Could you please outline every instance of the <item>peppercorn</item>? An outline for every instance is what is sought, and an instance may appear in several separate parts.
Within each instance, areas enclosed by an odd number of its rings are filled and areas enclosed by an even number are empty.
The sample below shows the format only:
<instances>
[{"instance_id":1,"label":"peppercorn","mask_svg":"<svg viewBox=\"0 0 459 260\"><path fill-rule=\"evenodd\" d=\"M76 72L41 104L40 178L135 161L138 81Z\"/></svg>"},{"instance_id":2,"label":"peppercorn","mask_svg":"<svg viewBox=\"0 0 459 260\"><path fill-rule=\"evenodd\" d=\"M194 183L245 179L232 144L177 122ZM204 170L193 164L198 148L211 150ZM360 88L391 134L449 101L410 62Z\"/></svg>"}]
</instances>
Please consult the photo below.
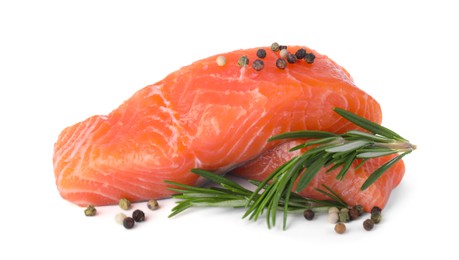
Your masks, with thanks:
<instances>
[{"instance_id":1,"label":"peppercorn","mask_svg":"<svg viewBox=\"0 0 459 260\"><path fill-rule=\"evenodd\" d=\"M157 201L158 200L152 199L147 202L147 207L151 210L155 210L159 208L159 205Z\"/></svg>"},{"instance_id":2,"label":"peppercorn","mask_svg":"<svg viewBox=\"0 0 459 260\"><path fill-rule=\"evenodd\" d=\"M345 224L340 222L341 223L337 223L335 226L335 228L334 228L336 233L341 234L345 233L346 229L346 225Z\"/></svg>"},{"instance_id":3,"label":"peppercorn","mask_svg":"<svg viewBox=\"0 0 459 260\"><path fill-rule=\"evenodd\" d=\"M329 214L334 213L339 213L339 209L336 207L330 207L328 210L328 212Z\"/></svg>"},{"instance_id":4,"label":"peppercorn","mask_svg":"<svg viewBox=\"0 0 459 260\"><path fill-rule=\"evenodd\" d=\"M256 54L258 55L256 56L262 59L266 57L266 51L263 49L258 49Z\"/></svg>"},{"instance_id":5,"label":"peppercorn","mask_svg":"<svg viewBox=\"0 0 459 260\"><path fill-rule=\"evenodd\" d=\"M376 214L377 213L381 214L382 210L380 207L376 206L374 206L371 210L371 214Z\"/></svg>"},{"instance_id":6,"label":"peppercorn","mask_svg":"<svg viewBox=\"0 0 459 260\"><path fill-rule=\"evenodd\" d=\"M365 230L369 231L373 229L375 222L374 224L373 220L369 219L367 219L363 222L363 226Z\"/></svg>"},{"instance_id":7,"label":"peppercorn","mask_svg":"<svg viewBox=\"0 0 459 260\"><path fill-rule=\"evenodd\" d=\"M279 54L280 57L284 59L287 57L288 53L289 52L285 49L282 49Z\"/></svg>"},{"instance_id":8,"label":"peppercorn","mask_svg":"<svg viewBox=\"0 0 459 260\"><path fill-rule=\"evenodd\" d=\"M281 50L285 49L286 51L287 47L286 45L279 45L279 50Z\"/></svg>"},{"instance_id":9,"label":"peppercorn","mask_svg":"<svg viewBox=\"0 0 459 260\"><path fill-rule=\"evenodd\" d=\"M347 208L343 208L343 210L342 208L338 214L339 218L339 222L343 222L344 223L348 222L350 218L349 214L349 210Z\"/></svg>"},{"instance_id":10,"label":"peppercorn","mask_svg":"<svg viewBox=\"0 0 459 260\"><path fill-rule=\"evenodd\" d=\"M220 66L224 66L226 64L226 60L227 61L225 56L218 56L216 60L217 65Z\"/></svg>"},{"instance_id":11,"label":"peppercorn","mask_svg":"<svg viewBox=\"0 0 459 260\"><path fill-rule=\"evenodd\" d=\"M349 214L350 220L354 220L358 218L360 215L358 209L354 207L353 207L349 210Z\"/></svg>"},{"instance_id":12,"label":"peppercorn","mask_svg":"<svg viewBox=\"0 0 459 260\"><path fill-rule=\"evenodd\" d=\"M371 219L375 224L379 224L381 221L382 217L380 213L374 213L376 214L371 214Z\"/></svg>"},{"instance_id":13,"label":"peppercorn","mask_svg":"<svg viewBox=\"0 0 459 260\"><path fill-rule=\"evenodd\" d=\"M97 212L96 208L92 205L88 205L88 206L84 211L85 215L88 216L95 216Z\"/></svg>"},{"instance_id":14,"label":"peppercorn","mask_svg":"<svg viewBox=\"0 0 459 260\"><path fill-rule=\"evenodd\" d=\"M356 205L352 207L355 208L358 212L360 217L363 213L363 211L364 211L362 206L360 205Z\"/></svg>"},{"instance_id":15,"label":"peppercorn","mask_svg":"<svg viewBox=\"0 0 459 260\"><path fill-rule=\"evenodd\" d=\"M338 213L334 212L330 213L328 215L328 222L334 224L338 222L339 218Z\"/></svg>"},{"instance_id":16,"label":"peppercorn","mask_svg":"<svg viewBox=\"0 0 459 260\"><path fill-rule=\"evenodd\" d=\"M130 217L126 217L123 221L123 225L126 229L130 229L134 227L135 223L135 220L134 219Z\"/></svg>"},{"instance_id":17,"label":"peppercorn","mask_svg":"<svg viewBox=\"0 0 459 260\"><path fill-rule=\"evenodd\" d=\"M247 56L245 55L244 55L240 57L238 61L238 65L241 67L243 67L249 64L249 60Z\"/></svg>"},{"instance_id":18,"label":"peppercorn","mask_svg":"<svg viewBox=\"0 0 459 260\"><path fill-rule=\"evenodd\" d=\"M136 222L143 222L145 220L145 216L144 212L138 209L136 210L132 213L132 217L135 221Z\"/></svg>"},{"instance_id":19,"label":"peppercorn","mask_svg":"<svg viewBox=\"0 0 459 260\"><path fill-rule=\"evenodd\" d=\"M296 56L294 54L290 53L288 53L287 56L287 61L292 64L294 64L297 60Z\"/></svg>"},{"instance_id":20,"label":"peppercorn","mask_svg":"<svg viewBox=\"0 0 459 260\"><path fill-rule=\"evenodd\" d=\"M280 58L276 60L276 67L280 69L285 69L285 68L287 64L285 60L281 58Z\"/></svg>"},{"instance_id":21,"label":"peppercorn","mask_svg":"<svg viewBox=\"0 0 459 260\"><path fill-rule=\"evenodd\" d=\"M131 206L131 202L127 199L125 198L121 198L119 201L119 207L125 210L129 210Z\"/></svg>"},{"instance_id":22,"label":"peppercorn","mask_svg":"<svg viewBox=\"0 0 459 260\"><path fill-rule=\"evenodd\" d=\"M304 215L305 219L310 220L312 220L313 219L315 215L314 211L310 210L312 209L308 209L304 211Z\"/></svg>"},{"instance_id":23,"label":"peppercorn","mask_svg":"<svg viewBox=\"0 0 459 260\"><path fill-rule=\"evenodd\" d=\"M119 214L115 215L115 221L119 224L123 224L124 219L127 217L124 213L117 213Z\"/></svg>"},{"instance_id":24,"label":"peppercorn","mask_svg":"<svg viewBox=\"0 0 459 260\"><path fill-rule=\"evenodd\" d=\"M315 59L315 55L312 53L307 53L304 58L305 60L308 64L312 64L313 63Z\"/></svg>"},{"instance_id":25,"label":"peppercorn","mask_svg":"<svg viewBox=\"0 0 459 260\"><path fill-rule=\"evenodd\" d=\"M275 52L279 51L279 47L280 47L278 43L277 42L273 42L275 43L272 43L271 48L271 50Z\"/></svg>"},{"instance_id":26,"label":"peppercorn","mask_svg":"<svg viewBox=\"0 0 459 260\"><path fill-rule=\"evenodd\" d=\"M258 59L257 59L252 63L252 67L257 71L259 71L263 69L264 67L264 62L262 60Z\"/></svg>"},{"instance_id":27,"label":"peppercorn","mask_svg":"<svg viewBox=\"0 0 459 260\"><path fill-rule=\"evenodd\" d=\"M302 49L297 50L295 54L296 58L298 59L302 59L304 58L306 54L306 50L304 48L300 48Z\"/></svg>"}]
</instances>

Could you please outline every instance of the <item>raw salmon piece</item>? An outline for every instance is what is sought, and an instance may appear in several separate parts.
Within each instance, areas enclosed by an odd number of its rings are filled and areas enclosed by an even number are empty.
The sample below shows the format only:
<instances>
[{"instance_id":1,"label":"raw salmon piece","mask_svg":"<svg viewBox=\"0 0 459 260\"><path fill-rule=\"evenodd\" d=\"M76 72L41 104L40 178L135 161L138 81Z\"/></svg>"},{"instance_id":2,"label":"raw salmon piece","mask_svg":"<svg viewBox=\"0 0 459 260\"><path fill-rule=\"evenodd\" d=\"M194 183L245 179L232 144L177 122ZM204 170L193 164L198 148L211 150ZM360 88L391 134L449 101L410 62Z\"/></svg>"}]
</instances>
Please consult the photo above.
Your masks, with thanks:
<instances>
[{"instance_id":1,"label":"raw salmon piece","mask_svg":"<svg viewBox=\"0 0 459 260\"><path fill-rule=\"evenodd\" d=\"M235 51L223 54L227 60L226 66L218 66L216 62L217 55L196 62L168 75L165 79L141 89L119 107L106 116L94 116L63 130L56 143L53 161L57 187L62 197L79 205L104 205L117 203L120 198L126 198L132 201L141 201L153 198L164 198L173 194L162 181L167 180L198 186L199 181L196 175L190 172L190 168L201 168L222 173L255 158L278 143L267 143L268 138L281 132L300 130L317 130L343 132L356 127L332 111L334 107L343 108L378 123L382 120L379 104L370 96L355 86L352 79L345 70L327 57L307 48L316 58L313 64L307 64L303 59L283 70L276 68L275 63L280 56L266 47L267 55L263 60L265 65L263 70L257 71L250 66L255 59L258 48ZM242 68L237 65L239 57L248 55L251 64ZM301 47L294 46L287 49L293 53Z\"/></svg>"},{"instance_id":2,"label":"raw salmon piece","mask_svg":"<svg viewBox=\"0 0 459 260\"><path fill-rule=\"evenodd\" d=\"M365 162L358 170L353 169L361 162L355 161L342 181L335 179L341 168L326 173L327 169L321 169L308 186L299 193L302 195L309 198L324 200L330 198L316 190L316 188L324 189L322 185L323 184L329 187L338 194L350 205L362 205L365 211L370 211L373 206L377 206L384 208L390 196L391 192L400 182L404 174L405 168L402 159L386 172L374 183L365 190L361 192L360 188L370 174L387 161L395 156L384 156L386 157L372 158ZM231 174L248 179L261 181L267 178L275 169L294 157L299 155L303 152L299 150L289 152L288 150L303 142L296 140L285 143L265 152L261 156L247 164L232 171Z\"/></svg>"}]
</instances>

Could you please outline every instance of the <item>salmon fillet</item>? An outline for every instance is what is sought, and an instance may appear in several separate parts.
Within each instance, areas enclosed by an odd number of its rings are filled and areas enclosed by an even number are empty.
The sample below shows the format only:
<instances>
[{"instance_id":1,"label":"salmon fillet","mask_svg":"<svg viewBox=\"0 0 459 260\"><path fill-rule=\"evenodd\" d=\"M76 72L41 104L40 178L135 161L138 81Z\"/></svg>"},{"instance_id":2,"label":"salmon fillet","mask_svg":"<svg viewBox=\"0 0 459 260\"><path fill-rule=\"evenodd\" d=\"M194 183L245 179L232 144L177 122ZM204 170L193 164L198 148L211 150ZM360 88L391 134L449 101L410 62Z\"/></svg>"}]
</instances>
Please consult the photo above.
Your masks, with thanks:
<instances>
[{"instance_id":1,"label":"salmon fillet","mask_svg":"<svg viewBox=\"0 0 459 260\"><path fill-rule=\"evenodd\" d=\"M384 208L390 196L391 192L402 180L405 170L404 163L400 160L387 171L374 183L365 190L361 192L360 188L372 172L389 160L395 156L388 156L369 159L360 167L356 171L355 167L359 165L360 161L358 160L353 163L344 179L338 181L336 178L341 168L336 169L327 173L327 169L321 169L308 185L299 194L305 197L322 200L331 199L315 189L317 188L324 190L322 184L326 185L339 195L350 205L362 205L365 211L370 211L375 205ZM244 178L260 181L265 179L277 168L294 157L302 154L304 150L297 150L289 152L290 149L304 142L297 140L284 143L264 153L256 159L232 171L231 174Z\"/></svg>"},{"instance_id":2,"label":"salmon fillet","mask_svg":"<svg viewBox=\"0 0 459 260\"><path fill-rule=\"evenodd\" d=\"M376 100L355 86L348 72L327 57L305 47L308 52L312 52L316 57L312 65L301 59L294 64L288 64L284 70L278 69L275 64L280 55L266 47L267 54L264 60L264 69L258 72L249 65L241 68L237 65L239 57L246 55L252 63L255 59L258 48L239 50L223 54L227 60L226 66L219 66L216 62L217 55L197 61L172 73L162 80L141 89L108 115L97 115L64 129L55 144L53 161L57 188L63 198L79 205L106 205L116 203L121 197L134 201L168 197L173 193L163 181L167 180L198 186L201 180L189 170L193 168L200 168L220 173L224 173L257 157L280 143L266 141L269 137L286 131L307 130L321 130L341 133L356 127L332 111L334 107L343 108L377 123L381 122L381 109ZM288 50L293 53L301 47L289 45Z\"/></svg>"}]
</instances>

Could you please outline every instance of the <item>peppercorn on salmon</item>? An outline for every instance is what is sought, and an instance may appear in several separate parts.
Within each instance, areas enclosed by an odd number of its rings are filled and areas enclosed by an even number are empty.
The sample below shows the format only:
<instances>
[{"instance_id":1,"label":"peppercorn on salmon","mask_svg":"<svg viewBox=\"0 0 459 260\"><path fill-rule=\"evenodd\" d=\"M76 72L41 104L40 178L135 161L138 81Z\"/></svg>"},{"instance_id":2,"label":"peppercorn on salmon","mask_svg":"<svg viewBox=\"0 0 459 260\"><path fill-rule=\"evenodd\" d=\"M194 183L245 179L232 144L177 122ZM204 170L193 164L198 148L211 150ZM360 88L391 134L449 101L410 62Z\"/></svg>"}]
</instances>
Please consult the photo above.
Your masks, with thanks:
<instances>
[{"instance_id":1,"label":"peppercorn on salmon","mask_svg":"<svg viewBox=\"0 0 459 260\"><path fill-rule=\"evenodd\" d=\"M63 130L55 143L53 161L57 188L63 198L79 205L105 205L117 203L120 198L126 198L133 202L167 197L172 194L163 181L168 180L191 185L199 185L200 181L189 169L198 168L223 173L240 166L279 144L279 142L266 142L269 137L286 131L307 130L320 130L341 133L356 127L332 111L334 107L340 107L377 123L381 123L382 115L378 102L356 86L347 71L327 57L305 47L289 46L287 51L294 53L303 47L308 54L308 60L298 59L294 64L288 63L283 70L275 66L280 54L264 47L267 56L262 59L264 66L259 71L252 68L258 48L239 50L202 59L180 69L154 84L144 87L106 116L93 116ZM244 55L248 57L248 65L240 67L237 60ZM224 56L227 62L217 64L217 56Z\"/></svg>"},{"instance_id":2,"label":"peppercorn on salmon","mask_svg":"<svg viewBox=\"0 0 459 260\"><path fill-rule=\"evenodd\" d=\"M383 209L389 199L392 190L399 184L403 177L405 170L403 161L399 161L385 172L376 182L363 191L359 189L372 172L389 160L394 157L394 155L382 157L374 158L369 159L356 169L356 168L362 161L354 161L345 178L338 180L336 178L340 170L340 168L327 172L328 168L321 169L308 186L299 193L306 197L321 200L331 199L315 189L324 189L323 184L330 188L341 197L350 205L362 205L365 211L370 211L372 207L377 206ZM294 157L302 154L304 150L297 150L289 152L289 150L297 145L304 143L304 141L295 140L287 142L267 151L254 160L232 171L231 174L237 176L248 179L262 181L268 177L275 169Z\"/></svg>"}]
</instances>

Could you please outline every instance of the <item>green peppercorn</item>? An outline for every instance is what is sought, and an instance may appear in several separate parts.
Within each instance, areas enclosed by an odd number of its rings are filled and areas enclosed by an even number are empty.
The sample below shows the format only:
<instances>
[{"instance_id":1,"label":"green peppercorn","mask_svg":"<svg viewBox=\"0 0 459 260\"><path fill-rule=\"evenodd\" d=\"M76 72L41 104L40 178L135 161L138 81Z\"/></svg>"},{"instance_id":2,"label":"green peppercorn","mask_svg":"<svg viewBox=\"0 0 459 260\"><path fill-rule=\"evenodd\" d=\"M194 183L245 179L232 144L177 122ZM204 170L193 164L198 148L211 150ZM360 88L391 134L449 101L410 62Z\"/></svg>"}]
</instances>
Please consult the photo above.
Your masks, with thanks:
<instances>
[{"instance_id":1,"label":"green peppercorn","mask_svg":"<svg viewBox=\"0 0 459 260\"><path fill-rule=\"evenodd\" d=\"M127 199L125 198L121 198L119 201L119 207L125 210L129 210L131 206L131 202Z\"/></svg>"},{"instance_id":2,"label":"green peppercorn","mask_svg":"<svg viewBox=\"0 0 459 260\"><path fill-rule=\"evenodd\" d=\"M132 217L135 221L136 222L143 222L145 220L145 216L144 212L138 209L137 209L132 213Z\"/></svg>"},{"instance_id":3,"label":"green peppercorn","mask_svg":"<svg viewBox=\"0 0 459 260\"><path fill-rule=\"evenodd\" d=\"M371 219L375 224L379 224L381 221L382 217L380 213L373 213L375 214L371 214Z\"/></svg>"},{"instance_id":4,"label":"green peppercorn","mask_svg":"<svg viewBox=\"0 0 459 260\"><path fill-rule=\"evenodd\" d=\"M274 42L273 44L272 42L271 49L271 50L275 52L279 51L279 49L280 45L276 42Z\"/></svg>"},{"instance_id":5,"label":"green peppercorn","mask_svg":"<svg viewBox=\"0 0 459 260\"><path fill-rule=\"evenodd\" d=\"M362 206L360 205L356 205L352 208L355 208L358 212L360 217L363 213L364 211L364 210Z\"/></svg>"},{"instance_id":6,"label":"green peppercorn","mask_svg":"<svg viewBox=\"0 0 459 260\"><path fill-rule=\"evenodd\" d=\"M354 220L358 218L360 215L358 209L357 209L354 207L353 207L349 210L349 214L350 220Z\"/></svg>"},{"instance_id":7,"label":"green peppercorn","mask_svg":"<svg viewBox=\"0 0 459 260\"><path fill-rule=\"evenodd\" d=\"M373 229L375 222L374 224L373 220L369 219L367 219L363 222L363 226L365 230L369 231Z\"/></svg>"},{"instance_id":8,"label":"green peppercorn","mask_svg":"<svg viewBox=\"0 0 459 260\"><path fill-rule=\"evenodd\" d=\"M347 208L343 208L343 210L342 208L338 214L339 218L339 222L345 223L349 221L350 217L349 214L349 210Z\"/></svg>"},{"instance_id":9,"label":"green peppercorn","mask_svg":"<svg viewBox=\"0 0 459 260\"><path fill-rule=\"evenodd\" d=\"M261 59L265 58L266 56L266 51L263 49L258 49L256 55L257 53L257 57Z\"/></svg>"},{"instance_id":10,"label":"green peppercorn","mask_svg":"<svg viewBox=\"0 0 459 260\"><path fill-rule=\"evenodd\" d=\"M123 225L126 229L130 229L134 227L135 223L135 220L134 219L130 217L126 217L123 221Z\"/></svg>"},{"instance_id":11,"label":"green peppercorn","mask_svg":"<svg viewBox=\"0 0 459 260\"><path fill-rule=\"evenodd\" d=\"M315 55L312 53L307 53L304 58L305 60L308 64L312 64L313 63L315 59Z\"/></svg>"},{"instance_id":12,"label":"green peppercorn","mask_svg":"<svg viewBox=\"0 0 459 260\"><path fill-rule=\"evenodd\" d=\"M151 210L155 210L159 208L159 205L157 201L158 200L152 199L147 202L147 207Z\"/></svg>"},{"instance_id":13,"label":"green peppercorn","mask_svg":"<svg viewBox=\"0 0 459 260\"><path fill-rule=\"evenodd\" d=\"M310 220L312 220L313 219L315 215L314 211L310 210L312 209L308 209L304 211L304 215L305 219Z\"/></svg>"},{"instance_id":14,"label":"green peppercorn","mask_svg":"<svg viewBox=\"0 0 459 260\"><path fill-rule=\"evenodd\" d=\"M284 69L285 69L287 64L285 60L281 58L280 58L276 60L276 67L283 70Z\"/></svg>"},{"instance_id":15,"label":"green peppercorn","mask_svg":"<svg viewBox=\"0 0 459 260\"><path fill-rule=\"evenodd\" d=\"M346 225L345 224L340 222L341 223L337 223L335 226L335 228L334 228L336 233L341 234L345 233L346 229Z\"/></svg>"},{"instance_id":16,"label":"green peppercorn","mask_svg":"<svg viewBox=\"0 0 459 260\"><path fill-rule=\"evenodd\" d=\"M294 54L290 53L288 53L287 56L287 60L290 64L294 64L297 60L296 56Z\"/></svg>"},{"instance_id":17,"label":"green peppercorn","mask_svg":"<svg viewBox=\"0 0 459 260\"><path fill-rule=\"evenodd\" d=\"M238 65L241 67L243 67L249 64L249 60L247 56L245 55L244 55L240 57L238 61Z\"/></svg>"},{"instance_id":18,"label":"green peppercorn","mask_svg":"<svg viewBox=\"0 0 459 260\"><path fill-rule=\"evenodd\" d=\"M263 69L264 67L264 62L262 60L258 59L257 59L252 63L252 67L257 71L259 71Z\"/></svg>"},{"instance_id":19,"label":"green peppercorn","mask_svg":"<svg viewBox=\"0 0 459 260\"><path fill-rule=\"evenodd\" d=\"M306 54L306 50L304 48L300 48L302 49L297 50L295 54L296 58L298 59L302 59L304 58Z\"/></svg>"},{"instance_id":20,"label":"green peppercorn","mask_svg":"<svg viewBox=\"0 0 459 260\"><path fill-rule=\"evenodd\" d=\"M377 213L381 214L382 210L380 207L376 206L374 206L371 210L371 214L376 214Z\"/></svg>"},{"instance_id":21,"label":"green peppercorn","mask_svg":"<svg viewBox=\"0 0 459 260\"><path fill-rule=\"evenodd\" d=\"M87 216L95 216L97 212L96 208L92 205L90 205L84 210L84 214Z\"/></svg>"}]
</instances>

